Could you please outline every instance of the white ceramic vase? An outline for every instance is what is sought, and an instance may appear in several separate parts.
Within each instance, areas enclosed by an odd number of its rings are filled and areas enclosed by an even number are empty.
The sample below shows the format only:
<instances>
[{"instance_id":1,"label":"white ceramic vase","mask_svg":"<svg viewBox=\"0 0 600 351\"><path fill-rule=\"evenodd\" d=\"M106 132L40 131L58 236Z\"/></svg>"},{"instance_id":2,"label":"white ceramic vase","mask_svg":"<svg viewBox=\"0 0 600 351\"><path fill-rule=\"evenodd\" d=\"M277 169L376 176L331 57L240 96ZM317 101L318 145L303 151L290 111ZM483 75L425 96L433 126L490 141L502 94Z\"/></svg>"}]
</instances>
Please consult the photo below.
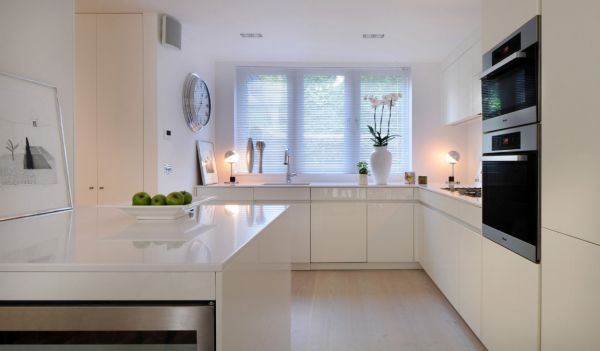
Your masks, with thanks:
<instances>
[{"instance_id":1,"label":"white ceramic vase","mask_svg":"<svg viewBox=\"0 0 600 351\"><path fill-rule=\"evenodd\" d=\"M388 181L390 175L392 160L392 154L387 150L387 146L375 146L373 151L370 157L370 163L373 175L375 179L375 185L386 185Z\"/></svg>"}]
</instances>

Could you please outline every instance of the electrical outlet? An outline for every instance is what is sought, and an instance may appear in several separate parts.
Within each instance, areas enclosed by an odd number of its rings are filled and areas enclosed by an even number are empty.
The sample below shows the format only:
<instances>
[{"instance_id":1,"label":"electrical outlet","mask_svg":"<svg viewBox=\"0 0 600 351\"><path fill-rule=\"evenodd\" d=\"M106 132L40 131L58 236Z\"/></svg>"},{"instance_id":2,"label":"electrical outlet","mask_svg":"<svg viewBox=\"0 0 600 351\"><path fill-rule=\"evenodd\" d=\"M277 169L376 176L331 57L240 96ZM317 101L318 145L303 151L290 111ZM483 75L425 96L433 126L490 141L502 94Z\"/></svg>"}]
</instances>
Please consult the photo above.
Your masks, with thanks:
<instances>
[{"instance_id":1,"label":"electrical outlet","mask_svg":"<svg viewBox=\"0 0 600 351\"><path fill-rule=\"evenodd\" d=\"M173 166L169 163L164 163L163 165L164 175L167 176L171 175L173 172Z\"/></svg>"}]
</instances>

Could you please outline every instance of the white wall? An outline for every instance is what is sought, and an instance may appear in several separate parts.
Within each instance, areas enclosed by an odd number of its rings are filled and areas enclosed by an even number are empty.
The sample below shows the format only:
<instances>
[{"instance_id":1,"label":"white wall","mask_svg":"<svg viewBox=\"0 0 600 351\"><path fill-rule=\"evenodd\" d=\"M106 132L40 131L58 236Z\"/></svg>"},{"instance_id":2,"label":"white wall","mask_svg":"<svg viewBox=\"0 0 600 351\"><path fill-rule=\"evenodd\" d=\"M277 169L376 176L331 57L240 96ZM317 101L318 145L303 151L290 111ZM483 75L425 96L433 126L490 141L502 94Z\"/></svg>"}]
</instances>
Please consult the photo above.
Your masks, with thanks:
<instances>
[{"instance_id":1,"label":"white wall","mask_svg":"<svg viewBox=\"0 0 600 351\"><path fill-rule=\"evenodd\" d=\"M48 83L57 87L62 111L68 160L71 173L71 188L73 184L73 157L74 141L73 137L74 109L74 5L73 0L1 0L0 5L0 71L11 73Z\"/></svg>"},{"instance_id":2,"label":"white wall","mask_svg":"<svg viewBox=\"0 0 600 351\"><path fill-rule=\"evenodd\" d=\"M474 177L467 177L467 127L463 125L457 126L445 126L441 111L441 65L436 63L393 64L357 64L344 64L347 66L367 67L372 66L411 66L412 86L412 97L413 131L412 135L413 149L413 170L419 175L428 175L430 183L446 181L452 169L444 160L445 153L450 150L455 150L462 154L465 161L461 161L456 167L457 178L465 183L471 183ZM216 82L216 103L218 112L216 130L216 155L220 181L228 180L229 168L223 161L222 155L234 145L233 136L235 65L259 65L259 63L251 63L217 62L215 66ZM260 63L262 65L285 66L332 66L337 67L344 66L339 64L293 63ZM240 176L240 181L267 181L282 180L283 176L255 176ZM356 181L356 175L342 176L335 175L335 180L344 181ZM318 178L314 177L308 178L297 177L299 181L332 180L332 175L325 178ZM403 176L392 176L391 181L403 181ZM243 155L246 150L235 150Z\"/></svg>"},{"instance_id":3,"label":"white wall","mask_svg":"<svg viewBox=\"0 0 600 351\"><path fill-rule=\"evenodd\" d=\"M193 186L199 184L199 176L197 168L196 140L204 140L213 141L216 111L213 93L213 108L209 124L197 133L193 133L185 123L182 106L182 92L183 84L187 74L191 72L196 72L205 80L211 93L214 91L214 65L207 55L207 49L197 38L202 38L201 32L193 33L194 27L182 22L182 51L160 45L156 36L156 100L157 132L158 192L165 193L173 191L186 190L191 191ZM163 170L164 163L170 163L173 168L173 174L166 176ZM164 133L167 129L172 131L172 136L168 139L164 138Z\"/></svg>"}]
</instances>

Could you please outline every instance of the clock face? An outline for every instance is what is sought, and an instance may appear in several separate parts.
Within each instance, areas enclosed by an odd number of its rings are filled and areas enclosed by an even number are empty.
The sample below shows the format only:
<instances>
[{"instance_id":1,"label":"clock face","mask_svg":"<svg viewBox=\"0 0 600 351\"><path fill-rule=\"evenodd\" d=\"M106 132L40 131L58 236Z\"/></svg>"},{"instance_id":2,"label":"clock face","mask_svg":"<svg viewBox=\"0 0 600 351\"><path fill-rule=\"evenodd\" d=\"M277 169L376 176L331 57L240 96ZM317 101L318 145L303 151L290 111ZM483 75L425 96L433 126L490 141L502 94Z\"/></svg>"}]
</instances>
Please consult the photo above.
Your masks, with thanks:
<instances>
[{"instance_id":1,"label":"clock face","mask_svg":"<svg viewBox=\"0 0 600 351\"><path fill-rule=\"evenodd\" d=\"M197 74L192 73L187 76L184 86L183 104L186 121L191 130L195 132L199 131L204 126L210 121L211 105L210 94L206 84Z\"/></svg>"}]
</instances>

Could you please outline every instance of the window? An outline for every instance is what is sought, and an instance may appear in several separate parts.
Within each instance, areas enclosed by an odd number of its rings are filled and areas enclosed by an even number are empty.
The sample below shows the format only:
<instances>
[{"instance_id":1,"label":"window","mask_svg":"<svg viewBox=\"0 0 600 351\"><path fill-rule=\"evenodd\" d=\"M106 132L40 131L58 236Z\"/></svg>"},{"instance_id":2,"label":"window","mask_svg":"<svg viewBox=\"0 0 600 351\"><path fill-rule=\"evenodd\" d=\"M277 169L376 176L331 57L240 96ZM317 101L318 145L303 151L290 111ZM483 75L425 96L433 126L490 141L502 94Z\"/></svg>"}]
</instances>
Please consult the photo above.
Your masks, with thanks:
<instances>
[{"instance_id":1,"label":"window","mask_svg":"<svg viewBox=\"0 0 600 351\"><path fill-rule=\"evenodd\" d=\"M392 173L400 173L410 170L410 72L408 68L388 69L324 69L238 67L237 72L235 131L235 149L244 154L249 137L267 142L264 152L263 169L264 173L284 173L287 167L283 165L283 152L287 147L293 157L293 168L297 173L314 174L356 173L355 163L361 160L368 161L373 148L366 124L373 124L373 111L369 102L362 99L367 95L381 96L388 93L400 92L403 96L393 110L389 133L400 136L388 144L388 148L393 154ZM386 124L389 111L387 107L382 119ZM243 173L247 171L245 165L238 167L238 172ZM381 108L376 115L378 125L381 117ZM255 169L258 160L255 156Z\"/></svg>"}]
</instances>

